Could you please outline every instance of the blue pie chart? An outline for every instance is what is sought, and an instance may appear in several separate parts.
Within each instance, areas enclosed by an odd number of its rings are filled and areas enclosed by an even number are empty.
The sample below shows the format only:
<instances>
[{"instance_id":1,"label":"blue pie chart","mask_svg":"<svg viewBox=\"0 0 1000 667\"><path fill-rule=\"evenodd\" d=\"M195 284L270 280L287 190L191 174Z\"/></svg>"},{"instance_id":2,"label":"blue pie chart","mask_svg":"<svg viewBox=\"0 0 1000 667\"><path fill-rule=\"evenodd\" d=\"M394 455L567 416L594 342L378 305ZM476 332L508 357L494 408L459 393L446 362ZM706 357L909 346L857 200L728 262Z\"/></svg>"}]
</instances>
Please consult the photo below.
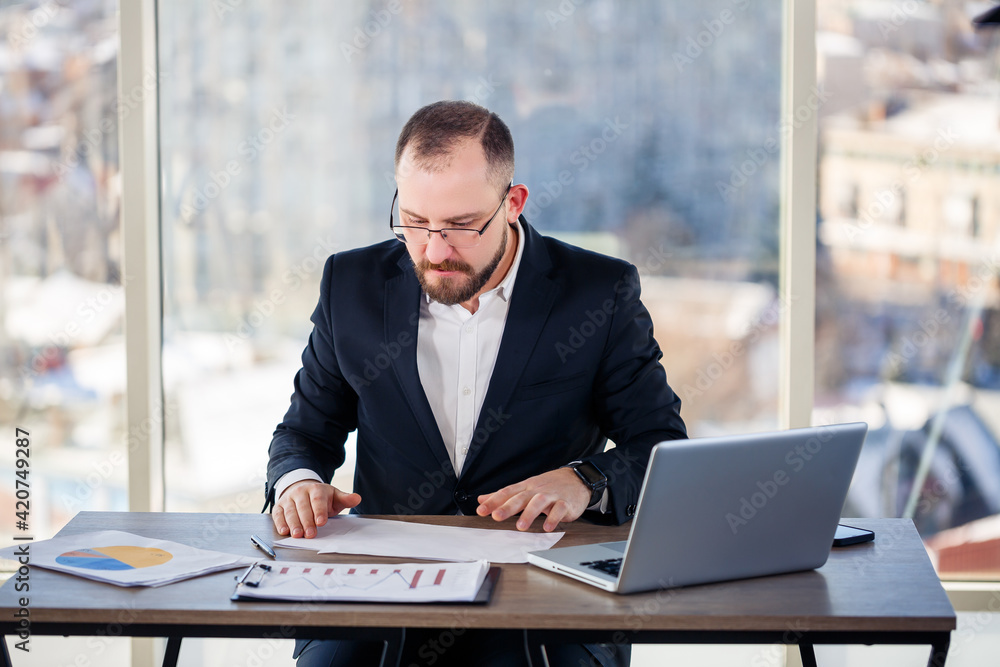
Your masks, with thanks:
<instances>
[{"instance_id":1,"label":"blue pie chart","mask_svg":"<svg viewBox=\"0 0 1000 667\"><path fill-rule=\"evenodd\" d=\"M55 558L58 564L92 570L112 571L129 570L157 565L172 560L172 554L161 549L144 547L122 546L111 546L113 547L85 548L67 552Z\"/></svg>"}]
</instances>

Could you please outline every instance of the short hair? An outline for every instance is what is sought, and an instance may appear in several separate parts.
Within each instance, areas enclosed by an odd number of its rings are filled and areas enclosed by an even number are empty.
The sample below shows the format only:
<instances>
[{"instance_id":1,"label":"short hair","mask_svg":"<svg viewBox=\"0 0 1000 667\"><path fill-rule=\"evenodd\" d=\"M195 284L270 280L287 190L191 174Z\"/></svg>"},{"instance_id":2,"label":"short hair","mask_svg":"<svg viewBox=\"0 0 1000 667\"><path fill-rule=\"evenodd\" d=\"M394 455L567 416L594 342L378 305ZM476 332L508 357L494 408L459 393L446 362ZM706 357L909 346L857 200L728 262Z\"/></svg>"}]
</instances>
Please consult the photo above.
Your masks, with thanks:
<instances>
[{"instance_id":1,"label":"short hair","mask_svg":"<svg viewBox=\"0 0 1000 667\"><path fill-rule=\"evenodd\" d=\"M439 101L423 107L413 114L401 130L396 146L394 163L397 170L405 150L412 145L413 157L417 166L428 171L437 171L447 166L450 153L459 142L465 139L478 139L487 160L487 177L501 190L513 179L514 167L514 147L510 130L498 116L481 106L467 101Z\"/></svg>"}]
</instances>

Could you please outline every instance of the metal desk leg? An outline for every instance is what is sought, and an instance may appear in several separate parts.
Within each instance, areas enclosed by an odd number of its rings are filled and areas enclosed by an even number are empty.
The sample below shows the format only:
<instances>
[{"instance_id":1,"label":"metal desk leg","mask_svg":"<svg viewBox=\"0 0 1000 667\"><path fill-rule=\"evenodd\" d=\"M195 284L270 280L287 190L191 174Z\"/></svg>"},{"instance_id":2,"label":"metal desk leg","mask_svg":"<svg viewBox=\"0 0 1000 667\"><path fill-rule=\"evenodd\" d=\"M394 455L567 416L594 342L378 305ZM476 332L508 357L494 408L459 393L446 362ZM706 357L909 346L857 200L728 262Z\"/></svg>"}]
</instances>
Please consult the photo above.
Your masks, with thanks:
<instances>
[{"instance_id":1,"label":"metal desk leg","mask_svg":"<svg viewBox=\"0 0 1000 667\"><path fill-rule=\"evenodd\" d=\"M817 665L813 645L808 643L800 643L798 646L803 667L817 667Z\"/></svg>"},{"instance_id":2,"label":"metal desk leg","mask_svg":"<svg viewBox=\"0 0 1000 667\"><path fill-rule=\"evenodd\" d=\"M380 663L381 667L399 667L401 660L402 651L405 638L405 628L400 628L397 634L392 633L388 634L384 642L384 648Z\"/></svg>"},{"instance_id":3,"label":"metal desk leg","mask_svg":"<svg viewBox=\"0 0 1000 667\"><path fill-rule=\"evenodd\" d=\"M525 649L528 660L529 667L549 667L549 663L545 651L544 646L537 633L526 630L524 633L525 637Z\"/></svg>"},{"instance_id":4,"label":"metal desk leg","mask_svg":"<svg viewBox=\"0 0 1000 667\"><path fill-rule=\"evenodd\" d=\"M945 664L950 644L950 633L944 633L938 641L931 642L931 651L928 663L928 667L943 667Z\"/></svg>"},{"instance_id":5,"label":"metal desk leg","mask_svg":"<svg viewBox=\"0 0 1000 667\"><path fill-rule=\"evenodd\" d=\"M176 667L179 655L182 637L172 637L167 638L166 646L163 660L162 667Z\"/></svg>"}]
</instances>

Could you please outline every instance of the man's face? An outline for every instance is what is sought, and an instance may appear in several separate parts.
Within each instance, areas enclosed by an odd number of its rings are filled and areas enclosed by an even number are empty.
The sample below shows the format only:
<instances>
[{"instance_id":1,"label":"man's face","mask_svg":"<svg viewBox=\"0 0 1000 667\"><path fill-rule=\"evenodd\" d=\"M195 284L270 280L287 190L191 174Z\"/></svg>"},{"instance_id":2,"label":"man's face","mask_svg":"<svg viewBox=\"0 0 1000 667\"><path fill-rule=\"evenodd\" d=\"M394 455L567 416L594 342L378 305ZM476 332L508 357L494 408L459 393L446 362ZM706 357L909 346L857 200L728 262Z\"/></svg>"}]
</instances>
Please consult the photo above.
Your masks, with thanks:
<instances>
[{"instance_id":1,"label":"man's face","mask_svg":"<svg viewBox=\"0 0 1000 667\"><path fill-rule=\"evenodd\" d=\"M433 172L425 171L414 165L409 149L405 152L397 169L399 224L426 227L433 229L460 227L482 228L497 209L503 193L487 177L487 163L479 142L465 141L453 149L444 168ZM468 302L481 293L495 287L503 277L497 273L501 265L509 265L507 217L508 207L506 201L482 236L477 247L457 248L450 245L438 234L431 234L427 245L406 244L422 288L433 300L450 305Z\"/></svg>"}]
</instances>

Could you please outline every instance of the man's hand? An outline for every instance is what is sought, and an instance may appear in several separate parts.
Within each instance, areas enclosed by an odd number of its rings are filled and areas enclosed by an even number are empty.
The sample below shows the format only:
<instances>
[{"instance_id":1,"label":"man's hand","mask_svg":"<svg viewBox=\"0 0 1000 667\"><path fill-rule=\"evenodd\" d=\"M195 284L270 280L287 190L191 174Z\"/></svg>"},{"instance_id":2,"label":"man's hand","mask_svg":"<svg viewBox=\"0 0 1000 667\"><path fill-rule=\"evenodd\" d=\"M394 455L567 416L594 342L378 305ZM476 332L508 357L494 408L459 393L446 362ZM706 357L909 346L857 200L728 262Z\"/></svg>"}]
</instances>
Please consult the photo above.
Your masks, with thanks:
<instances>
[{"instance_id":1,"label":"man's hand","mask_svg":"<svg viewBox=\"0 0 1000 667\"><path fill-rule=\"evenodd\" d=\"M325 525L329 516L338 515L342 510L354 507L360 503L362 497L356 493L346 493L330 485L313 480L301 480L289 486L273 506L272 519L279 534L299 538L303 537L312 538L317 535L317 526Z\"/></svg>"},{"instance_id":2,"label":"man's hand","mask_svg":"<svg viewBox=\"0 0 1000 667\"><path fill-rule=\"evenodd\" d=\"M492 493L479 496L477 514L481 516L491 515L497 521L502 521L521 511L521 515L516 524L518 530L527 530L539 513L547 516L542 528L548 532L553 531L561 521L573 521L580 517L588 506L591 493L571 468L559 468L509 486Z\"/></svg>"}]
</instances>

